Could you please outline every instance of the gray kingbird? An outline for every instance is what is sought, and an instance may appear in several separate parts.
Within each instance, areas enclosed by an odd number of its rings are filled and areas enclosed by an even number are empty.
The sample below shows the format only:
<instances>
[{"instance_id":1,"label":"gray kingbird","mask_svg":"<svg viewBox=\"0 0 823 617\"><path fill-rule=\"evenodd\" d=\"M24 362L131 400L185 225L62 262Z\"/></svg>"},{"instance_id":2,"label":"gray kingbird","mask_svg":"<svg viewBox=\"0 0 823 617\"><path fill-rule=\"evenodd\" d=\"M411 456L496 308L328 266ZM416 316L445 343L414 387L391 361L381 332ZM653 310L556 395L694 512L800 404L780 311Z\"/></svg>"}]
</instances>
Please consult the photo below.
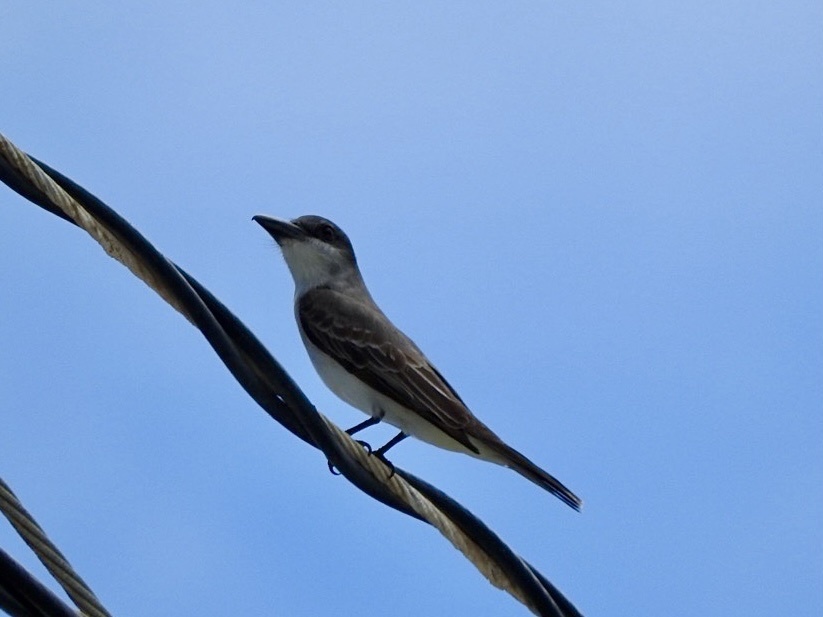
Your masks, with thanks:
<instances>
[{"instance_id":1,"label":"gray kingbird","mask_svg":"<svg viewBox=\"0 0 823 617\"><path fill-rule=\"evenodd\" d=\"M505 443L470 411L456 392L412 340L395 327L373 300L360 273L350 239L337 225L319 216L302 216L290 222L260 215L253 217L274 239L279 246L295 283L295 314L301 337L316 370L325 384L341 399L368 415L369 419L349 430L349 435L383 420L400 429L400 433L375 453L382 458L388 449L409 435L446 449L461 452L508 467L555 495L574 509L580 510L581 500L556 479Z\"/></svg>"}]
</instances>

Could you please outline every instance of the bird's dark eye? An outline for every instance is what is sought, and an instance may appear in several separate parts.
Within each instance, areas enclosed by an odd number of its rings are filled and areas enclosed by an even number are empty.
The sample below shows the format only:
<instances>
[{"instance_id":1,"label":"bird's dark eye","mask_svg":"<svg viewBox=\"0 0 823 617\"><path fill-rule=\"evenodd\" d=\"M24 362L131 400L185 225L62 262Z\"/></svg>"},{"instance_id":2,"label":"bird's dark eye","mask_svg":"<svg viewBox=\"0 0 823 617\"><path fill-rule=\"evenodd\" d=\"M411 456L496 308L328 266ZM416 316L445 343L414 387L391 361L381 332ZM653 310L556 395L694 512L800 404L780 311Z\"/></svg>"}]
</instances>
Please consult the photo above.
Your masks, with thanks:
<instances>
[{"instance_id":1,"label":"bird's dark eye","mask_svg":"<svg viewBox=\"0 0 823 617\"><path fill-rule=\"evenodd\" d=\"M331 243L336 240L337 235L334 229L331 225L327 224L322 224L318 230L318 237L325 242Z\"/></svg>"}]
</instances>

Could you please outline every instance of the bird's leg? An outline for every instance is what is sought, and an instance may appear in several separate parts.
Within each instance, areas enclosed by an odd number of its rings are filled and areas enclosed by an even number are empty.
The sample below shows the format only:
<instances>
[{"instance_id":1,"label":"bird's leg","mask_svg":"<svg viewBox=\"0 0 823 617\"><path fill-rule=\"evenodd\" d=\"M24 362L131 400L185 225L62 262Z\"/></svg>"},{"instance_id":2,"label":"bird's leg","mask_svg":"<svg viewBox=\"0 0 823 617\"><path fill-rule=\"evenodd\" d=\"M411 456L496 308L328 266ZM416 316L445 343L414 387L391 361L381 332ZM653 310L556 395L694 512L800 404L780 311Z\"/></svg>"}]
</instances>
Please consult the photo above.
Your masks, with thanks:
<instances>
[{"instance_id":1,"label":"bird's leg","mask_svg":"<svg viewBox=\"0 0 823 617\"><path fill-rule=\"evenodd\" d=\"M362 422L346 430L346 433L351 436L364 429L379 423L382 419L382 415L378 416L373 416ZM372 449L369 443L362 440L356 440L370 454L372 453Z\"/></svg>"},{"instance_id":2,"label":"bird's leg","mask_svg":"<svg viewBox=\"0 0 823 617\"><path fill-rule=\"evenodd\" d=\"M401 430L400 432L387 443L373 453L379 458L385 458L385 454L388 450L396 445L409 436Z\"/></svg>"},{"instance_id":3,"label":"bird's leg","mask_svg":"<svg viewBox=\"0 0 823 617\"><path fill-rule=\"evenodd\" d=\"M364 429L382 422L383 414L370 417L366 420L344 431L351 436ZM369 443L362 440L356 440L370 454L372 453L372 449Z\"/></svg>"},{"instance_id":4,"label":"bird's leg","mask_svg":"<svg viewBox=\"0 0 823 617\"><path fill-rule=\"evenodd\" d=\"M371 426L378 424L382 419L382 415L370 417L366 420L344 431L351 436L360 431Z\"/></svg>"},{"instance_id":5,"label":"bird's leg","mask_svg":"<svg viewBox=\"0 0 823 617\"><path fill-rule=\"evenodd\" d=\"M389 477L393 476L395 471L394 466L391 462L386 459L385 454L388 450L399 443L409 435L401 431L387 443L373 453L380 460L389 467L391 472Z\"/></svg>"},{"instance_id":6,"label":"bird's leg","mask_svg":"<svg viewBox=\"0 0 823 617\"><path fill-rule=\"evenodd\" d=\"M366 420L346 430L346 433L351 436L364 429L379 423L382 419L383 415L379 415L370 417ZM372 449L369 443L362 440L355 440L367 451L368 455L372 453ZM330 472L334 475L340 475L340 471L336 471L332 463L327 461L327 464Z\"/></svg>"}]
</instances>

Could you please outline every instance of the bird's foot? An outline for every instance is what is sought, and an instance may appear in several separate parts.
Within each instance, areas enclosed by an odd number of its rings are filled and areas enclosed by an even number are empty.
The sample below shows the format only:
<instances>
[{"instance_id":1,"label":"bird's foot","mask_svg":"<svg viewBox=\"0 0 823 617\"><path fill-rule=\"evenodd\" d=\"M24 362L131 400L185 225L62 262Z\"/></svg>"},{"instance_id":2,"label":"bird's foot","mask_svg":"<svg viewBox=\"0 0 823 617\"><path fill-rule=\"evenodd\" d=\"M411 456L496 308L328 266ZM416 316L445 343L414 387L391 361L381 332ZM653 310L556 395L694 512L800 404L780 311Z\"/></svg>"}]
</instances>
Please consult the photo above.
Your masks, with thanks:
<instances>
[{"instance_id":1,"label":"bird's foot","mask_svg":"<svg viewBox=\"0 0 823 617\"><path fill-rule=\"evenodd\" d=\"M359 444L365 449L368 455L372 455L372 448L369 443L362 440L354 440ZM330 472L334 475L341 475L341 472L337 470L331 461L327 461L327 465Z\"/></svg>"},{"instance_id":2,"label":"bird's foot","mask_svg":"<svg viewBox=\"0 0 823 617\"><path fill-rule=\"evenodd\" d=\"M385 455L385 452L388 448L383 447L371 453L385 465L387 466L390 472L388 478L392 478L395 474L395 467L392 462L387 459Z\"/></svg>"}]
</instances>

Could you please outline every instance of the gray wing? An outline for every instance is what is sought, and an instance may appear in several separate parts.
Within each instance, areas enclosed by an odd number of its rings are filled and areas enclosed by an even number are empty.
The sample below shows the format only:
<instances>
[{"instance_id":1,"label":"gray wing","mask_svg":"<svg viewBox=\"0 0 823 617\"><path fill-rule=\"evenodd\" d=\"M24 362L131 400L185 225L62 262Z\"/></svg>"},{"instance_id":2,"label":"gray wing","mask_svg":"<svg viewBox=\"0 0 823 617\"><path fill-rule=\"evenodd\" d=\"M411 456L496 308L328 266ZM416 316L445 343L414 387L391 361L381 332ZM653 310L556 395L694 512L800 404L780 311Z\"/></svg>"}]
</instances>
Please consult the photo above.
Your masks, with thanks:
<instances>
[{"instance_id":1,"label":"gray wing","mask_svg":"<svg viewBox=\"0 0 823 617\"><path fill-rule=\"evenodd\" d=\"M479 452L466 435L482 425L471 413L454 390L411 340L395 327L375 305L367 305L329 288L318 288L308 292L299 299L297 315L304 333L317 348L335 359L349 372L376 390L411 410L475 453ZM329 311L330 303L335 308Z\"/></svg>"}]
</instances>

